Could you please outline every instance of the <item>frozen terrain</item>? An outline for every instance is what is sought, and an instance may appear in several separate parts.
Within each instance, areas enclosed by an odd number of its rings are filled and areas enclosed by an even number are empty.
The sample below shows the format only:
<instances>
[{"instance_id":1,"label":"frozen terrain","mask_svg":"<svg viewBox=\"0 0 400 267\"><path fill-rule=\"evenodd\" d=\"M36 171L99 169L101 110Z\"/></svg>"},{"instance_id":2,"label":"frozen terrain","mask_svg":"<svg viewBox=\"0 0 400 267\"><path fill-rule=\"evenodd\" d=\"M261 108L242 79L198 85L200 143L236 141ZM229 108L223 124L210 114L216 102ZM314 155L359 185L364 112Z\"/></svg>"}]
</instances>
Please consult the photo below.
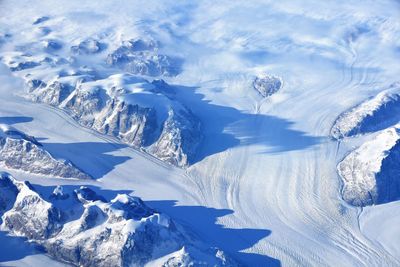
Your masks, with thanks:
<instances>
[{"instance_id":1,"label":"frozen terrain","mask_svg":"<svg viewBox=\"0 0 400 267\"><path fill-rule=\"evenodd\" d=\"M0 124L0 164L5 168L28 172L28 173L45 175L53 177L83 179L90 179L91 177L80 170L67 160L60 159L56 159L42 147L42 146L34 137L26 135L26 134L6 124Z\"/></svg>"},{"instance_id":2,"label":"frozen terrain","mask_svg":"<svg viewBox=\"0 0 400 267\"><path fill-rule=\"evenodd\" d=\"M228 258L247 266L399 266L400 207L398 186L399 158L396 127L399 119L400 2L394 0L374 1L218 1L181 2L173 1L70 1L58 2L47 0L36 3L21 1L0 1L0 123L25 134L19 138L41 143L41 148L55 159L65 159L93 179L61 179L55 175L32 174L22 170L0 167L21 181L27 181L43 191L59 186L77 189L82 185L96 188L106 200L95 205L103 211L118 194L140 197L148 208L166 216L191 233L191 238L210 248L218 247ZM6 228L0 232L0 266L37 266L63 264ZM168 261L169 266L190 262L192 249L175 248L154 257L153 266L159 266ZM207 267L213 259L223 259L220 252L201 254ZM351 159L361 164L349 164L341 171L340 166ZM78 236L76 243L96 242ZM76 229L71 226L71 232L59 232L67 239ZM346 195L346 179L351 182L350 195ZM52 255L60 261L64 256Z\"/></svg>"},{"instance_id":3,"label":"frozen terrain","mask_svg":"<svg viewBox=\"0 0 400 267\"><path fill-rule=\"evenodd\" d=\"M0 175L0 197L1 229L9 232L16 236L22 236L44 247L48 254L60 261L73 264L77 266L142 266L149 263L156 259L164 266L192 266L201 265L205 260L209 265L222 266L238 266L235 262L230 259L221 251L215 248L209 248L203 251L191 243L185 232L168 217L153 210L146 206L141 199L125 194L119 194L109 201L88 187L83 186L67 189L60 186L55 187L51 193L42 193L38 191L50 191L46 188L39 190L28 182L19 181L3 171Z\"/></svg>"}]
</instances>

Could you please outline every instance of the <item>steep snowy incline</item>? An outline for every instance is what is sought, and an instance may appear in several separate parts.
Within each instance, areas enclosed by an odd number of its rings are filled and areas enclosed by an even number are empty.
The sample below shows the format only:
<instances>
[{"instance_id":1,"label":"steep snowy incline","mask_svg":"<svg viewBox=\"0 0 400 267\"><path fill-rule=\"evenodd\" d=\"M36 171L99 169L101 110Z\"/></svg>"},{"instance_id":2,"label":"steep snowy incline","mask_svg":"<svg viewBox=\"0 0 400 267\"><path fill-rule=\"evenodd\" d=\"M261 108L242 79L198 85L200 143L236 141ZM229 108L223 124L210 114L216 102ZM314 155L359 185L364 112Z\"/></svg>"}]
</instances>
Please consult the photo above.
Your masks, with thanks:
<instances>
[{"instance_id":1,"label":"steep snowy incline","mask_svg":"<svg viewBox=\"0 0 400 267\"><path fill-rule=\"evenodd\" d=\"M340 114L375 96L399 80L400 10L398 1L338 1L334 3L323 1L256 1L206 1L182 4L175 1L135 1L129 5L124 3L76 1L55 5L48 0L32 7L29 1L0 3L0 10L8 10L0 20L2 47L7 51L7 38L24 38L28 40L51 29L53 37L78 46L81 40L94 36L104 36L116 42L109 45L117 48L121 41L148 34L161 43L160 54L184 59L180 75L166 77L166 83L176 86L176 99L189 107L202 123L203 140L193 166L183 171L123 145L112 137L106 137L80 126L62 111L3 94L0 100L0 115L9 118L32 117L31 121L19 119L18 128L44 140L43 146L56 156L74 159L84 171L96 178L92 183L105 190L135 190L135 194L148 201L150 206L168 214L175 220L188 227L212 245L220 247L247 266L400 266L400 257L397 242L399 201L363 209L349 205L340 197L341 181L337 173L337 165L349 153L376 135L338 141L331 139L331 129ZM282 78L281 89L264 99L253 87L254 78L267 76ZM81 182L59 181L37 177L25 177L38 184L77 184ZM42 16L53 18L46 21L34 32L28 31L33 21ZM29 8L25 15L33 19L21 24L20 10L24 2ZM80 65L91 65L91 60L84 56ZM124 71L132 71L131 67L124 64L118 67ZM2 90L10 91L24 86L20 84ZM30 64L13 67L36 67Z\"/></svg>"}]
</instances>

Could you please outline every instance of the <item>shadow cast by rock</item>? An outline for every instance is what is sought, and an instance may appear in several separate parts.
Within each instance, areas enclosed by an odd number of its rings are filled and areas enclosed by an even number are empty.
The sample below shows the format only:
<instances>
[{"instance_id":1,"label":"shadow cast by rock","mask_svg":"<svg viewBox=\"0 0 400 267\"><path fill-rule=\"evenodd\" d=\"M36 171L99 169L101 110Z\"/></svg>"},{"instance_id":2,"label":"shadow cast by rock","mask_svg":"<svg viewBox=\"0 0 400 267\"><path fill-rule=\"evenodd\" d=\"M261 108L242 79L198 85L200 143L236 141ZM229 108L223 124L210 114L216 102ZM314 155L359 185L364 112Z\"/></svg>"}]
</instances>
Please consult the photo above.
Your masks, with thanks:
<instances>
[{"instance_id":1,"label":"shadow cast by rock","mask_svg":"<svg viewBox=\"0 0 400 267\"><path fill-rule=\"evenodd\" d=\"M4 244L1 246L0 261L0 266L7 266L2 264L2 262L14 261L19 260L31 255L40 254L45 254L44 250L39 246L33 243L29 243L26 238L6 235L8 233L0 230L0 244Z\"/></svg>"},{"instance_id":2,"label":"shadow cast by rock","mask_svg":"<svg viewBox=\"0 0 400 267\"><path fill-rule=\"evenodd\" d=\"M127 156L118 156L110 154L128 146L126 145L114 143L90 142L81 142L79 143L42 143L45 149L49 151L53 156L70 160L73 164L83 171L91 175L93 178L98 179L112 171L116 166L125 162L131 158Z\"/></svg>"},{"instance_id":3,"label":"shadow cast by rock","mask_svg":"<svg viewBox=\"0 0 400 267\"><path fill-rule=\"evenodd\" d=\"M243 250L251 247L259 241L271 234L271 230L261 229L252 229L248 228L238 229L225 228L224 226L217 223L217 219L233 213L233 210L225 209L218 209L201 206L178 206L177 201L171 200L146 201L146 204L155 209L165 213L188 230L189 233L193 235L193 238L204 242L208 245L217 247L227 252L234 258L247 266L280 266L280 261L265 255L242 252Z\"/></svg>"},{"instance_id":4,"label":"shadow cast by rock","mask_svg":"<svg viewBox=\"0 0 400 267\"><path fill-rule=\"evenodd\" d=\"M219 153L238 146L261 145L265 148L265 153L271 153L304 149L315 145L321 142L321 138L308 135L304 132L297 130L291 128L295 124L291 121L274 116L252 113L245 113L232 107L223 106L211 103L211 101L205 99L204 95L196 92L196 87L174 86L175 96L178 100L190 108L197 117L201 120L203 127L202 131L204 138L196 157L192 164L198 162L211 155Z\"/></svg>"},{"instance_id":5,"label":"shadow cast by rock","mask_svg":"<svg viewBox=\"0 0 400 267\"><path fill-rule=\"evenodd\" d=\"M23 123L32 122L33 120L33 118L32 117L20 116L15 116L11 117L0 117L0 124L6 124L10 125L14 124Z\"/></svg>"},{"instance_id":6,"label":"shadow cast by rock","mask_svg":"<svg viewBox=\"0 0 400 267\"><path fill-rule=\"evenodd\" d=\"M378 205L392 202L400 200L400 152L400 141L397 141L394 147L390 151L386 157L382 160L380 172L376 174L377 199L373 202Z\"/></svg>"}]
</instances>

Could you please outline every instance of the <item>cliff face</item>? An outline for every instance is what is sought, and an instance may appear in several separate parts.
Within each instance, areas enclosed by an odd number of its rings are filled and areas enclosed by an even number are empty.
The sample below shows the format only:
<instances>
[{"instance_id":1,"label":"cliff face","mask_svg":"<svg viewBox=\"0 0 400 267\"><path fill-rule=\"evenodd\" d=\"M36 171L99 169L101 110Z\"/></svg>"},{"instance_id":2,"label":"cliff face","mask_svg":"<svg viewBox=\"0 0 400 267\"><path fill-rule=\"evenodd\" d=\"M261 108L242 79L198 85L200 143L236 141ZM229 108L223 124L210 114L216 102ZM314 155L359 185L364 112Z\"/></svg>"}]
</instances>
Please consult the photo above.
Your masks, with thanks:
<instances>
[{"instance_id":1,"label":"cliff face","mask_svg":"<svg viewBox=\"0 0 400 267\"><path fill-rule=\"evenodd\" d=\"M31 80L27 83L32 85L32 99L37 102L45 103L62 108L72 115L78 122L99 132L119 138L123 142L133 147L142 149L162 160L181 167L188 166L193 162L202 138L201 124L199 119L185 106L174 99L173 88L161 80L150 83L144 79L125 74L126 75L114 75L100 80L83 82L81 77L63 77L62 79L45 83Z\"/></svg>"}]
</instances>

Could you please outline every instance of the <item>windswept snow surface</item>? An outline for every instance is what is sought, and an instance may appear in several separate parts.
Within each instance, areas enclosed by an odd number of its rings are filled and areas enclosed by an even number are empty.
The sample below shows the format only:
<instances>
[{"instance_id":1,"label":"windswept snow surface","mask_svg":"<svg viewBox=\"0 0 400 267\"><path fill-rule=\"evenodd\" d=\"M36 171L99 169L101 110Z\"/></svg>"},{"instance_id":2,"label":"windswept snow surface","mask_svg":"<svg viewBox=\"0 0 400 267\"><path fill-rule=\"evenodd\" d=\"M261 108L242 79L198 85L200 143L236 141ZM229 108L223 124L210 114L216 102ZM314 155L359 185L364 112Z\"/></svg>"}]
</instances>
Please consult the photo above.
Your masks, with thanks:
<instances>
[{"instance_id":1,"label":"windswept snow surface","mask_svg":"<svg viewBox=\"0 0 400 267\"><path fill-rule=\"evenodd\" d=\"M337 172L337 164L353 150L375 137L375 133L338 142L330 138L332 126L340 115L398 82L400 70L400 3L394 0L372 1L341 0L337 1L189 1L73 1L55 2L47 0L34 3L22 0L0 2L0 50L3 62L10 63L13 73L3 70L1 79L0 120L17 125L20 130L39 138L44 147L55 156L70 159L81 169L96 179L92 183L101 189L116 192L131 190L151 207L163 212L179 223L191 229L198 238L213 246L219 247L247 266L399 266L399 201L361 209L347 204L341 197L342 182ZM160 74L167 83L174 86L176 100L190 108L202 124L203 139L192 165L186 171L169 165L151 156L123 145L118 140L83 127L64 112L43 104L35 104L14 95L27 89L19 78L43 67L35 55L24 61L30 52L40 49L53 57L72 51L77 57L74 68L93 69L107 77L116 73L108 73L107 51L116 51L123 41L147 37L157 43L157 49L148 51L138 61L144 68L136 69L124 63L114 67L119 71L146 77L150 81ZM284 87L267 98L263 98L253 87L254 79L266 75L281 77ZM3 258L1 264L12 265L46 262L42 254L29 253ZM51 185L79 183L83 182L27 177L16 172L10 172L36 184ZM178 60L180 71L164 72L173 58ZM130 51L127 57L136 60L138 53ZM146 72L146 66L152 66L153 72ZM98 40L98 44L84 40Z\"/></svg>"}]
</instances>

